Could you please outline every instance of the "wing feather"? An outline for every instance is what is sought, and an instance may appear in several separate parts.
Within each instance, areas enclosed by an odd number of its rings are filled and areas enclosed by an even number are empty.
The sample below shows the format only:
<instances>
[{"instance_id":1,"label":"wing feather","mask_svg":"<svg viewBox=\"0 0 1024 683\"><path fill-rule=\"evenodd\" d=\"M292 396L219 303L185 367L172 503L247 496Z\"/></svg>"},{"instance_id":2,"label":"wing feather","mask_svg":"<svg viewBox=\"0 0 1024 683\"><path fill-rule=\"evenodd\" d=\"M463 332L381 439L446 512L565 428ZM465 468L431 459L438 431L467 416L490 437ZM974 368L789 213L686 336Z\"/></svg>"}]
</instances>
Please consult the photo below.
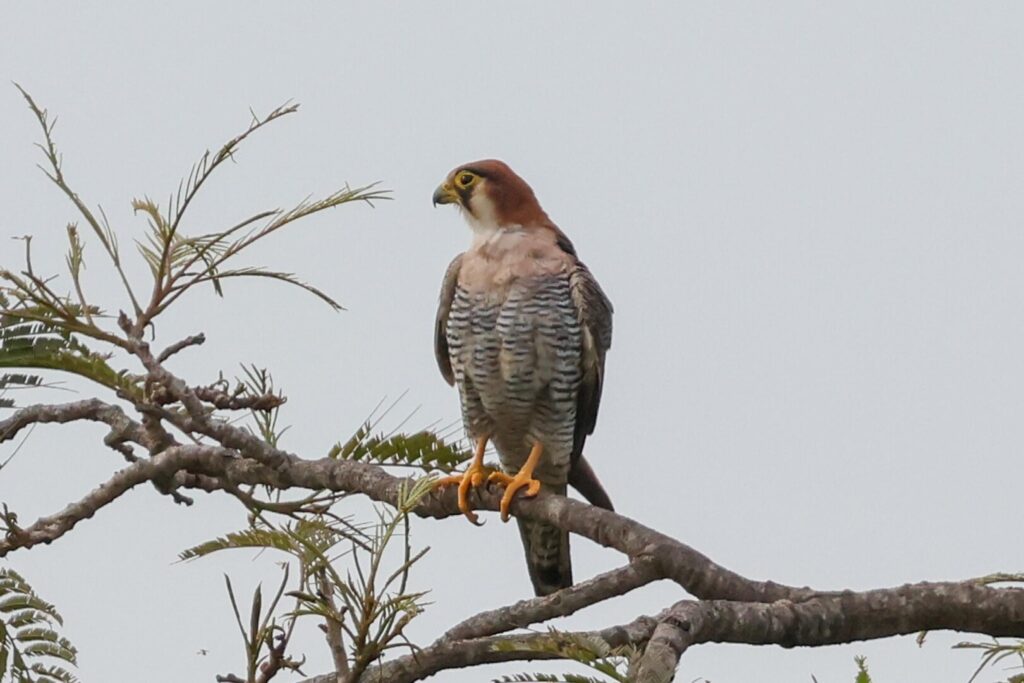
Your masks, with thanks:
<instances>
[{"instance_id":1,"label":"wing feather","mask_svg":"<svg viewBox=\"0 0 1024 683\"><path fill-rule=\"evenodd\" d=\"M456 290L463 254L459 254L452 260L447 269L443 280L439 298L438 308L435 320L435 335L434 344L436 360L442 375L449 385L454 385L455 378L451 363L446 333L448 318Z\"/></svg>"},{"instance_id":2,"label":"wing feather","mask_svg":"<svg viewBox=\"0 0 1024 683\"><path fill-rule=\"evenodd\" d=\"M582 362L583 374L577 401L577 411L572 458L574 463L580 458L586 437L594 431L601 397L606 353L611 346L613 306L587 267L578 260L570 273L570 292L583 329Z\"/></svg>"}]
</instances>

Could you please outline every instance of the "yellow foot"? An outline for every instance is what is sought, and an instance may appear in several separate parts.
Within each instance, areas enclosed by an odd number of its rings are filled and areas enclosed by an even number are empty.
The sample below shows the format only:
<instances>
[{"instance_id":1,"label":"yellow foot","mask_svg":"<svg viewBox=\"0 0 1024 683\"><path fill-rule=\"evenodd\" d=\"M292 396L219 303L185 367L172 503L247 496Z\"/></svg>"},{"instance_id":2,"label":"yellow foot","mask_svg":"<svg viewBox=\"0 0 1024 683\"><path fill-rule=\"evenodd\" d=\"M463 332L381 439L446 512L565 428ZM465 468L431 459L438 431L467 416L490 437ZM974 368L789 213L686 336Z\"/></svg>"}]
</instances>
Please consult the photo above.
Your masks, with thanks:
<instances>
[{"instance_id":1,"label":"yellow foot","mask_svg":"<svg viewBox=\"0 0 1024 683\"><path fill-rule=\"evenodd\" d=\"M470 507L468 497L470 487L476 487L484 484L487 479L487 471L483 466L482 461L486 437L478 442L475 457L466 472L460 475L454 475L442 478L435 483L435 488L439 488L458 484L458 507L470 522L477 526L481 526L477 516Z\"/></svg>"},{"instance_id":2,"label":"yellow foot","mask_svg":"<svg viewBox=\"0 0 1024 683\"><path fill-rule=\"evenodd\" d=\"M524 497L534 497L540 492L541 482L533 478L531 472L525 472L525 468L514 476L509 475L502 472L492 472L487 480L497 482L507 487L500 503L501 518L503 522L509 521L509 510L511 503L517 492L525 487Z\"/></svg>"},{"instance_id":3,"label":"yellow foot","mask_svg":"<svg viewBox=\"0 0 1024 683\"><path fill-rule=\"evenodd\" d=\"M487 470L473 462L465 472L440 479L433 485L439 488L459 484L459 509L471 523L481 526L480 520L469 506L469 487L474 486L481 486L487 479Z\"/></svg>"}]
</instances>

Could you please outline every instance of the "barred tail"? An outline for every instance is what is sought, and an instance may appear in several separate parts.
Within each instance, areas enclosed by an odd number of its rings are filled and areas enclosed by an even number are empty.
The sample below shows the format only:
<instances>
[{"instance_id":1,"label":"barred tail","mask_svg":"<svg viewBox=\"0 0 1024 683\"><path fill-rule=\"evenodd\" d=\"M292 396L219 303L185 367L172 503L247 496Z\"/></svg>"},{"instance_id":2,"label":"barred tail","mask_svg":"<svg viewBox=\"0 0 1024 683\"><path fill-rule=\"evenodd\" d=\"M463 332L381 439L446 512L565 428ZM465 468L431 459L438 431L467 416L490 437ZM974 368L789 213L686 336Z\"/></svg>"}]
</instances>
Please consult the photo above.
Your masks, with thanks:
<instances>
[{"instance_id":1,"label":"barred tail","mask_svg":"<svg viewBox=\"0 0 1024 683\"><path fill-rule=\"evenodd\" d=\"M536 595L545 596L573 584L570 551L569 533L549 524L531 520L517 519L531 581ZM567 488L563 485L554 491L564 496Z\"/></svg>"}]
</instances>

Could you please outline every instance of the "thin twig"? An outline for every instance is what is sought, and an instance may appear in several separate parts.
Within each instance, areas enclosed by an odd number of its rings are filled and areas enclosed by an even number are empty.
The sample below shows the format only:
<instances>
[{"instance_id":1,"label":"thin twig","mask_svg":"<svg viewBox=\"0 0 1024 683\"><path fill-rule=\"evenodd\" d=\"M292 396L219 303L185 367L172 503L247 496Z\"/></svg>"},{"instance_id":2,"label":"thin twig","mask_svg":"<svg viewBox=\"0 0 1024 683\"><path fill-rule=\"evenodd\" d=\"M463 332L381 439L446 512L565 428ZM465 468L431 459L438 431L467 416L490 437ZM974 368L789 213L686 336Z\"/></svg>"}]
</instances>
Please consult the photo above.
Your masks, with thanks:
<instances>
[{"instance_id":1,"label":"thin twig","mask_svg":"<svg viewBox=\"0 0 1024 683\"><path fill-rule=\"evenodd\" d=\"M158 355L157 360L162 363L179 352L187 348L205 343L206 339L204 333L200 333L185 338L167 347Z\"/></svg>"}]
</instances>

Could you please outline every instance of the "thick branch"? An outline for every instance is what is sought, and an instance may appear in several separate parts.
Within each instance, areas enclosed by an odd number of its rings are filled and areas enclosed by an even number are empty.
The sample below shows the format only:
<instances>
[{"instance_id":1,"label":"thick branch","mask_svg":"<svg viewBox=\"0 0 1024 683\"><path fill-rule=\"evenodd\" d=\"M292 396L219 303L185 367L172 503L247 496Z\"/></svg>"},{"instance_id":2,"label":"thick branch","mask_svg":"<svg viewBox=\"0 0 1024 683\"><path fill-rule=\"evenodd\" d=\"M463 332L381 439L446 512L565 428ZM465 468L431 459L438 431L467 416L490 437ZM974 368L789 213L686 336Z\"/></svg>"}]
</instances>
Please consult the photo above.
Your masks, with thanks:
<instances>
[{"instance_id":1,"label":"thick branch","mask_svg":"<svg viewBox=\"0 0 1024 683\"><path fill-rule=\"evenodd\" d=\"M661 615L638 669L637 681L654 681L665 669L674 670L680 656L692 645L710 642L761 645L779 645L785 647L830 645L912 634L926 630L948 630L986 634L996 637L1024 637L1024 589L995 589L969 581L960 583L920 583L862 592L846 591L834 596L816 598L797 603L786 600L769 603L754 603L723 601L685 601L678 603Z\"/></svg>"},{"instance_id":2,"label":"thick branch","mask_svg":"<svg viewBox=\"0 0 1024 683\"><path fill-rule=\"evenodd\" d=\"M822 592L747 579L718 565L692 548L626 517L543 491L534 499L516 499L511 509L516 515L547 522L621 551L631 558L631 564L545 598L527 600L469 618L426 649L378 667L363 680L412 681L445 669L491 662L553 657L553 653L514 645L545 636L498 636L494 634L564 615L660 578L671 578L703 602L681 602L655 619L643 617L627 626L606 630L608 643L649 643L637 669L638 680L652 680L674 669L682 653L693 644L708 642L795 645L822 645L940 629L1024 637L1024 590L986 586L982 581L916 584L865 592ZM396 505L406 481L372 464L334 459L306 460L273 447L248 432L208 418L195 392L168 373L160 378L190 408L188 415L163 410L160 416L182 430L214 438L219 445L170 445L147 460L135 462L74 504L23 529L12 527L0 545L0 558L15 549L53 541L134 486L149 480L171 491L178 487L193 487L210 491L252 485L365 494L374 500ZM29 424L93 419L110 425L117 444L130 439L149 447L149 433L116 407L93 400L54 406L31 406L0 422L0 440L10 439ZM455 491L449 488L426 497L414 511L419 516L438 518L459 514ZM473 490L475 508L497 510L500 490L484 487ZM149 356L147 366L156 373L166 372Z\"/></svg>"},{"instance_id":3,"label":"thick branch","mask_svg":"<svg viewBox=\"0 0 1024 683\"><path fill-rule=\"evenodd\" d=\"M624 594L661 578L654 559L646 556L625 566L605 573L547 596L523 600L508 606L479 613L448 630L439 641L465 640L498 634L574 613L586 607Z\"/></svg>"},{"instance_id":4,"label":"thick branch","mask_svg":"<svg viewBox=\"0 0 1024 683\"><path fill-rule=\"evenodd\" d=\"M410 683L449 669L469 667L484 664L514 661L526 661L563 658L558 653L544 652L544 645L550 641L550 636L543 634L526 634L511 636L493 636L466 641L440 642L367 671L359 680L365 683ZM643 616L630 623L611 627L596 631L564 634L570 638L601 639L613 647L644 643L649 639L657 622L654 618ZM329 674L302 681L304 683L336 683Z\"/></svg>"},{"instance_id":5,"label":"thick branch","mask_svg":"<svg viewBox=\"0 0 1024 683\"><path fill-rule=\"evenodd\" d=\"M226 392L215 387L197 387L192 390L199 399L210 404L219 409L230 410L242 410L269 411L282 405L287 401L284 397L271 393L256 395L237 395Z\"/></svg>"},{"instance_id":6,"label":"thick branch","mask_svg":"<svg viewBox=\"0 0 1024 683\"><path fill-rule=\"evenodd\" d=\"M72 503L56 514L40 518L29 527L9 529L4 540L0 542L0 557L4 557L13 550L32 547L39 544L48 544L68 532L80 521L90 518L99 510L109 504L134 487L145 482L160 482L172 477L179 477L178 485L184 484L191 475L184 469L196 465L200 470L203 460L231 458L234 454L225 449L207 446L175 446L149 459L138 461L123 469L78 501Z\"/></svg>"},{"instance_id":7,"label":"thick branch","mask_svg":"<svg viewBox=\"0 0 1024 683\"><path fill-rule=\"evenodd\" d=\"M0 422L0 443L11 440L23 429L31 424L62 423L85 420L104 423L112 427L112 432L138 442L141 438L141 431L138 424L129 418L119 407L108 404L98 399L89 399L70 403L51 405L37 404L20 409L8 418Z\"/></svg>"},{"instance_id":8,"label":"thick branch","mask_svg":"<svg viewBox=\"0 0 1024 683\"><path fill-rule=\"evenodd\" d=\"M564 497L543 492L533 499L516 498L511 507L515 515L547 522L622 552L632 558L653 557L658 567L658 578L672 579L698 598L767 601L785 598L799 600L819 594L814 590L748 579L722 567L689 546L624 516ZM248 481L243 483L268 484L280 488L295 487L361 493L377 501L396 505L404 480L391 475L378 466L360 462L329 459L310 461L273 447L251 433L228 424L209 420L198 410L189 409L189 416L167 413L166 418L184 432L202 434L270 468L275 481ZM442 518L458 514L455 489L449 488L426 498L414 511L418 516ZM198 399L191 389L161 368L150 357L147 364L185 405ZM501 492L495 487L474 489L475 507L485 510L497 510Z\"/></svg>"},{"instance_id":9,"label":"thick branch","mask_svg":"<svg viewBox=\"0 0 1024 683\"><path fill-rule=\"evenodd\" d=\"M771 623L785 623L781 617L789 613L804 614L817 623L827 616L829 628L821 632L779 631L785 635L766 635L756 642L778 642L791 645L812 644L879 637L924 629L947 629L1024 637L1024 590L984 586L974 582L921 583L864 593L793 591L802 599L741 601L751 603L743 615L770 608ZM236 455L234 450L211 446L174 446L154 457L125 468L85 498L52 517L42 519L24 531L33 542L0 542L0 556L13 549L52 540L132 487L145 481L174 475L176 480L198 475L227 486L262 484L281 489L299 487L316 490L357 491L384 502L395 503L403 481L370 464L325 459L308 462L283 453L274 454L284 460L275 469ZM542 493L535 501L516 502L520 514L589 531L595 540L609 540L605 534L596 532L575 517L602 517L605 526L618 526L626 537L642 538L649 530L626 518L564 498ZM415 512L425 516L440 517L459 514L454 491L447 491L426 498ZM741 588L748 581L708 561L683 568L669 567L669 575L729 574ZM497 492L481 491L477 503L490 510L497 507ZM626 539L609 544L629 552L638 541ZM729 629L710 630L706 640L722 640ZM730 584L704 581L693 584L704 588ZM576 591L572 600L583 599L590 587ZM652 553L658 568L663 570L665 560ZM736 606L736 602L711 602L712 606ZM492 623L500 617L491 615L482 621ZM607 583L607 576L588 585ZM542 609L552 609L553 600Z\"/></svg>"},{"instance_id":10,"label":"thick branch","mask_svg":"<svg viewBox=\"0 0 1024 683\"><path fill-rule=\"evenodd\" d=\"M631 558L650 557L656 560L660 577L673 579L697 598L769 601L780 599L805 599L817 593L812 590L747 579L718 565L692 548L626 517L563 497L542 492L536 499L515 499L512 510L515 514L549 523L621 551ZM362 493L377 501L395 504L403 481L384 472L380 467L357 462L332 460L308 461L273 447L246 430L209 419L193 389L165 369L152 355L147 345L141 342L134 351L154 378L185 406L188 416L167 413L167 419L187 433L198 433L213 439L223 446L239 450L241 455L273 468L281 478L279 488L295 486ZM456 513L456 492L451 489L424 501L414 512L422 516L445 517ZM496 510L498 501L496 489L476 490L478 508Z\"/></svg>"}]
</instances>

